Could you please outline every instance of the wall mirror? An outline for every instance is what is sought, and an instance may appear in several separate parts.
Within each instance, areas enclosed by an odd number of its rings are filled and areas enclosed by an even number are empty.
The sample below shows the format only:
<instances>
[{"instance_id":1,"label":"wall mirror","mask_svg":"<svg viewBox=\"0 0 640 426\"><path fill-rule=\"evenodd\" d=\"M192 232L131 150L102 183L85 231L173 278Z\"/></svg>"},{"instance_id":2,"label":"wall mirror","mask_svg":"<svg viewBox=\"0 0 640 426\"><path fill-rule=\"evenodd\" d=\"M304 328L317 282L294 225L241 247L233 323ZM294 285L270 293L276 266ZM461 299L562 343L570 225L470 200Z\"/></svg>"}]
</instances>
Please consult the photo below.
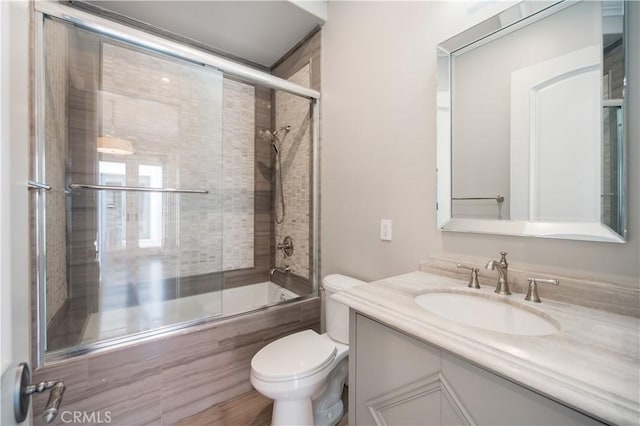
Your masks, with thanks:
<instances>
[{"instance_id":1,"label":"wall mirror","mask_svg":"<svg viewBox=\"0 0 640 426\"><path fill-rule=\"evenodd\" d=\"M623 1L569 1L555 2L523 1L440 44L438 48L437 137L438 192L437 209L438 226L441 230L613 242L626 242L625 175L625 5Z\"/></svg>"}]
</instances>

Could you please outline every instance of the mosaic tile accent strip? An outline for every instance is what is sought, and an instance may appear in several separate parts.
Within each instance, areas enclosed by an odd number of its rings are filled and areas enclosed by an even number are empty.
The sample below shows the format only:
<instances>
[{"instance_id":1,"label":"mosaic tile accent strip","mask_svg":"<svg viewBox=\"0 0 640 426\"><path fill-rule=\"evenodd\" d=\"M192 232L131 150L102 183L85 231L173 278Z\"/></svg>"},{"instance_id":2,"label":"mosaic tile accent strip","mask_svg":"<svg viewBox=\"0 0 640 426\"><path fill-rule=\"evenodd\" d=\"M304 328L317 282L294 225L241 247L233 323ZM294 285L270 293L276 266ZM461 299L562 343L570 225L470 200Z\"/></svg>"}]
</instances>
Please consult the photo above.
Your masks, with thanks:
<instances>
[{"instance_id":1,"label":"mosaic tile accent strip","mask_svg":"<svg viewBox=\"0 0 640 426\"><path fill-rule=\"evenodd\" d=\"M254 146L255 122L255 88L247 84L231 80L225 78L224 85L223 130L223 159L224 180L223 221L224 225L223 234L223 263L225 271L247 268L252 268L254 264L254 201L255 195L254 180L255 151Z\"/></svg>"}]
</instances>

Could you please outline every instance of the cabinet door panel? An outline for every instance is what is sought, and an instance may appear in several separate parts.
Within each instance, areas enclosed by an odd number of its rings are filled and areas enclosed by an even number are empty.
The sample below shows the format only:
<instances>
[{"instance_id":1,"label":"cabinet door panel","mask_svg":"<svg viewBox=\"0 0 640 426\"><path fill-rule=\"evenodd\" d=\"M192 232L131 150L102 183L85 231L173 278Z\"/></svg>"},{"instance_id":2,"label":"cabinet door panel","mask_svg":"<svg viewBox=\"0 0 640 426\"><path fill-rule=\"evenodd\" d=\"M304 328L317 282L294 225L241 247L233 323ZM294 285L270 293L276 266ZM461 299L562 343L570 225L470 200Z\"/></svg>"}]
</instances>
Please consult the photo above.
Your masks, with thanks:
<instances>
[{"instance_id":1,"label":"cabinet door panel","mask_svg":"<svg viewBox=\"0 0 640 426\"><path fill-rule=\"evenodd\" d=\"M404 401L400 404L390 407L378 413L379 415L377 424L394 425L412 425L435 424L439 424L439 416L441 396L440 391L416 398Z\"/></svg>"},{"instance_id":2,"label":"cabinet door panel","mask_svg":"<svg viewBox=\"0 0 640 426\"><path fill-rule=\"evenodd\" d=\"M477 424L506 425L512 426L521 425L561 425L565 426L574 425L584 426L601 424L593 419L489 372L457 357L443 352L442 367L442 373L466 409Z\"/></svg>"},{"instance_id":3,"label":"cabinet door panel","mask_svg":"<svg viewBox=\"0 0 640 426\"><path fill-rule=\"evenodd\" d=\"M472 424L470 420L463 415L460 414L460 406L451 403L448 399L443 396L442 398L441 411L441 425L465 425Z\"/></svg>"},{"instance_id":4,"label":"cabinet door panel","mask_svg":"<svg viewBox=\"0 0 640 426\"><path fill-rule=\"evenodd\" d=\"M377 424L372 412L379 411L378 423L382 417L387 424L440 424L440 393L439 389L427 389L435 381L428 378L436 376L440 373L441 358L440 351L423 343L360 315L356 315L356 356L355 371L357 382L357 388L355 393L356 425Z\"/></svg>"}]
</instances>

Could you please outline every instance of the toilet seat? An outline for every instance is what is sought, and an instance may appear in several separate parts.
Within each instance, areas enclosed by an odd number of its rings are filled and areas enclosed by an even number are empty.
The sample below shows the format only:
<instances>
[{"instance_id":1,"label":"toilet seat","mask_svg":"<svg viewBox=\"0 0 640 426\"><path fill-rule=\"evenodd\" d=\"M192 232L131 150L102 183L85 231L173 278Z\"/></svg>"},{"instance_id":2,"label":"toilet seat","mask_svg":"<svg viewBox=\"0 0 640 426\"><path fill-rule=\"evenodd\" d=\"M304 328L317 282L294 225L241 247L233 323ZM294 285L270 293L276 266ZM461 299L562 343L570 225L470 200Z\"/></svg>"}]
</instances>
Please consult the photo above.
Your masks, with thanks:
<instances>
[{"instance_id":1,"label":"toilet seat","mask_svg":"<svg viewBox=\"0 0 640 426\"><path fill-rule=\"evenodd\" d=\"M337 355L337 347L330 340L322 337L313 330L305 330L276 340L263 348L251 360L252 374L258 379L271 382L297 380L313 375L331 365Z\"/></svg>"}]
</instances>

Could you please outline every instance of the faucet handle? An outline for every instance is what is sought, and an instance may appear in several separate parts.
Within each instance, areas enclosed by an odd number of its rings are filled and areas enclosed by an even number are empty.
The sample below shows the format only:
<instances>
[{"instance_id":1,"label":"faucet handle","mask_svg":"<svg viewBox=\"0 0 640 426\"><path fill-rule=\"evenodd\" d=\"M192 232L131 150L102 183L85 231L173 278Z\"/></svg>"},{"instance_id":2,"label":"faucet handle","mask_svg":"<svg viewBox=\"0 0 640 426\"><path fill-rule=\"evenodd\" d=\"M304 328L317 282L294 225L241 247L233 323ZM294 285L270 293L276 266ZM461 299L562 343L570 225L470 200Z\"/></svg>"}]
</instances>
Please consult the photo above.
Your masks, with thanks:
<instances>
[{"instance_id":1,"label":"faucet handle","mask_svg":"<svg viewBox=\"0 0 640 426\"><path fill-rule=\"evenodd\" d=\"M507 263L506 256L508 253L505 251L500 251L501 258L500 261L501 264L508 265Z\"/></svg>"},{"instance_id":2,"label":"faucet handle","mask_svg":"<svg viewBox=\"0 0 640 426\"><path fill-rule=\"evenodd\" d=\"M528 286L528 291L525 297L525 301L532 301L536 303L542 303L538 293L537 287L537 283L542 283L551 284L559 286L559 280L555 279L546 279L533 277L529 277L528 280L529 285Z\"/></svg>"},{"instance_id":3,"label":"faucet handle","mask_svg":"<svg viewBox=\"0 0 640 426\"><path fill-rule=\"evenodd\" d=\"M468 285L469 288L479 289L481 288L478 281L478 274L479 268L475 267L472 267L458 263L456 268L470 270L471 274L470 279Z\"/></svg>"}]
</instances>

